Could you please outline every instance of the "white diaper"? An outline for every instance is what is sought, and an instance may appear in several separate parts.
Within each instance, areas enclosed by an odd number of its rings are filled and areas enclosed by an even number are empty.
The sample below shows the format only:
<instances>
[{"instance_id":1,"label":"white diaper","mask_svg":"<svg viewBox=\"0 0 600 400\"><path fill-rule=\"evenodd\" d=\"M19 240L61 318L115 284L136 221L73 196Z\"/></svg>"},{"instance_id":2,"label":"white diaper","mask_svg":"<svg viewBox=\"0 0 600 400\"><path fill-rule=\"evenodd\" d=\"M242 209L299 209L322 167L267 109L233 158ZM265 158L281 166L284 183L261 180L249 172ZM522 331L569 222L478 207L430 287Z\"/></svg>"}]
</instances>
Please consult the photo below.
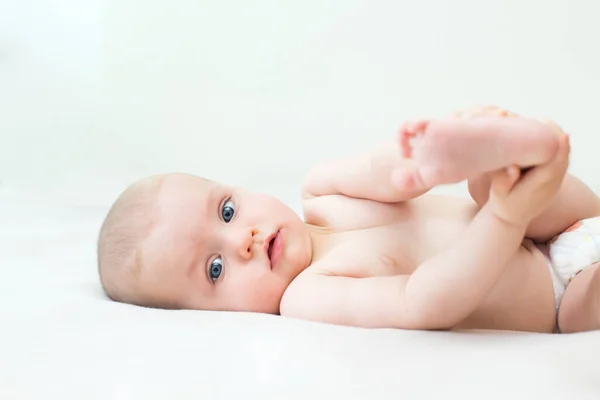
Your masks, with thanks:
<instances>
[{"instance_id":1,"label":"white diaper","mask_svg":"<svg viewBox=\"0 0 600 400\"><path fill-rule=\"evenodd\" d=\"M565 291L571 280L581 271L595 263L600 261L600 217L594 217L576 223L547 243L550 261L550 270L553 282L556 306L558 309Z\"/></svg>"}]
</instances>

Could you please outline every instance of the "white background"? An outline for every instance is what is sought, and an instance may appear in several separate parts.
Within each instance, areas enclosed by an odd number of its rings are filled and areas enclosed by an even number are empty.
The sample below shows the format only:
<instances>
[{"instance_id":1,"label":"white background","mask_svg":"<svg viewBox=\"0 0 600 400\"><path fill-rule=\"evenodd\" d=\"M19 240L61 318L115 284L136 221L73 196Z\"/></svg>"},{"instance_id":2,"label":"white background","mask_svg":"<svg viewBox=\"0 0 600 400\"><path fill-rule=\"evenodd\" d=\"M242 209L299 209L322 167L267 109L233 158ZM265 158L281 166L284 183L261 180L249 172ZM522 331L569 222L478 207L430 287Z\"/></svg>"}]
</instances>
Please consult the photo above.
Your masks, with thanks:
<instances>
[{"instance_id":1,"label":"white background","mask_svg":"<svg viewBox=\"0 0 600 400\"><path fill-rule=\"evenodd\" d=\"M131 181L153 173L175 171L194 173L279 194L290 195L308 168L318 159L359 151L393 135L404 119L425 116L437 117L474 103L493 103L527 115L552 117L573 135L572 171L588 182L596 176L595 154L599 144L600 70L600 3L590 0L514 1L438 0L416 1L140 1L76 0L18 1L0 0L0 183L9 187L92 203L107 204Z\"/></svg>"}]
</instances>

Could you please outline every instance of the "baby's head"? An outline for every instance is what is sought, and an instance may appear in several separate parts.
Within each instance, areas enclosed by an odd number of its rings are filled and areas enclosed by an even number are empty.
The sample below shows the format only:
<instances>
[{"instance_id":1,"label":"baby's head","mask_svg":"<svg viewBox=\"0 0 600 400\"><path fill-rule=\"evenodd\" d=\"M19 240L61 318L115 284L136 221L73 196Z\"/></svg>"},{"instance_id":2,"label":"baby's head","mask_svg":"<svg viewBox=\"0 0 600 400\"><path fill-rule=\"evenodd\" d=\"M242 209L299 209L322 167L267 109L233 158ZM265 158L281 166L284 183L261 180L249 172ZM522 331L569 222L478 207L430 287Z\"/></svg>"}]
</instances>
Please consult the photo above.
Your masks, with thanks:
<instances>
[{"instance_id":1,"label":"baby's head","mask_svg":"<svg viewBox=\"0 0 600 400\"><path fill-rule=\"evenodd\" d=\"M281 297L292 280L311 263L312 246L308 228L295 212L275 198L224 185L195 176L183 174L169 174L147 178L132 185L115 202L102 225L98 245L98 261L101 284L110 298L116 301L150 307L278 313Z\"/></svg>"}]
</instances>

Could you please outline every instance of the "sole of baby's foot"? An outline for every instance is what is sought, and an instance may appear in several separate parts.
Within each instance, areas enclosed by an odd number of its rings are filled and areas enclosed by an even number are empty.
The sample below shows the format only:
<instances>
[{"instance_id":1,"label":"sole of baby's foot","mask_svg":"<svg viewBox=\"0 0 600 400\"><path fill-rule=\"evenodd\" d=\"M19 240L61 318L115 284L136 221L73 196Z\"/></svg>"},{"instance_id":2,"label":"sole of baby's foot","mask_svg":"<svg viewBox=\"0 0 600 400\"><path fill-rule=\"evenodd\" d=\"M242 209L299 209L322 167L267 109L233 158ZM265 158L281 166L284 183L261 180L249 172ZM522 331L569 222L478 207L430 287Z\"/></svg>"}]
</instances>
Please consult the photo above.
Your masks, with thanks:
<instances>
[{"instance_id":1,"label":"sole of baby's foot","mask_svg":"<svg viewBox=\"0 0 600 400\"><path fill-rule=\"evenodd\" d=\"M522 168L526 168L541 164L551 159L557 151L560 133L551 127L536 120L517 117L513 118L493 117L480 117L471 119L418 120L406 123L400 131L398 138L402 156L414 160L414 170L404 172L402 179L397 180L406 186L417 187L432 187L436 185L454 183L475 177L483 173L492 171L511 165L516 165Z\"/></svg>"}]
</instances>

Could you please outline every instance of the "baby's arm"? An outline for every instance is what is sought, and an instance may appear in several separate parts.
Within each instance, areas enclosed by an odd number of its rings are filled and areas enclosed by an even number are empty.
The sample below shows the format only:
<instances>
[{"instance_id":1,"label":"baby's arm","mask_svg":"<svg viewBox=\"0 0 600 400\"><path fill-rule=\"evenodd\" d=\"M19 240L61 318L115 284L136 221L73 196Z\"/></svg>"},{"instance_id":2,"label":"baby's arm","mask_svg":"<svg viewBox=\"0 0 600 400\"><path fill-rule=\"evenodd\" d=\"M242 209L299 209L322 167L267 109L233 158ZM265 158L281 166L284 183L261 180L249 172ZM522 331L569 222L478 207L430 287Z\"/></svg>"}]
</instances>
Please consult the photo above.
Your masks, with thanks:
<instances>
[{"instance_id":1,"label":"baby's arm","mask_svg":"<svg viewBox=\"0 0 600 400\"><path fill-rule=\"evenodd\" d=\"M411 275L359 278L319 275L302 275L287 291L281 305L281 314L293 317L343 325L377 328L424 329L450 329L469 316L489 293L506 266L521 244L526 225L514 225L501 220L486 205L474 219L461 239L453 247L424 263Z\"/></svg>"},{"instance_id":2,"label":"baby's arm","mask_svg":"<svg viewBox=\"0 0 600 400\"><path fill-rule=\"evenodd\" d=\"M336 276L304 274L298 277L287 290L281 304L281 315L345 325L369 327L393 327L405 329L448 329L454 327L472 313L493 288L506 266L519 249L529 222L541 212L553 198L560 186L568 165L569 146L567 136L561 138L558 156L548 163L533 168L517 181L519 172L515 166L506 173L497 172L493 180L489 200L471 222L462 236L452 247L421 264L412 275L354 278Z\"/></svg>"},{"instance_id":3,"label":"baby's arm","mask_svg":"<svg viewBox=\"0 0 600 400\"><path fill-rule=\"evenodd\" d=\"M492 290L504 270L519 249L528 223L512 224L501 219L485 205L468 227L466 231L454 246L425 262L410 276L405 289L405 297L408 308L418 316L422 328L430 329L451 328L469 316Z\"/></svg>"},{"instance_id":4,"label":"baby's arm","mask_svg":"<svg viewBox=\"0 0 600 400\"><path fill-rule=\"evenodd\" d=\"M429 189L410 190L400 189L401 185L394 185L394 179L397 175L393 172L413 168L413 161L402 157L398 143L390 141L371 151L359 155L329 160L321 163L311 170L305 178L303 186L303 197L307 198L338 194L356 198L368 199L383 202L398 202L408 200L426 193Z\"/></svg>"}]
</instances>

